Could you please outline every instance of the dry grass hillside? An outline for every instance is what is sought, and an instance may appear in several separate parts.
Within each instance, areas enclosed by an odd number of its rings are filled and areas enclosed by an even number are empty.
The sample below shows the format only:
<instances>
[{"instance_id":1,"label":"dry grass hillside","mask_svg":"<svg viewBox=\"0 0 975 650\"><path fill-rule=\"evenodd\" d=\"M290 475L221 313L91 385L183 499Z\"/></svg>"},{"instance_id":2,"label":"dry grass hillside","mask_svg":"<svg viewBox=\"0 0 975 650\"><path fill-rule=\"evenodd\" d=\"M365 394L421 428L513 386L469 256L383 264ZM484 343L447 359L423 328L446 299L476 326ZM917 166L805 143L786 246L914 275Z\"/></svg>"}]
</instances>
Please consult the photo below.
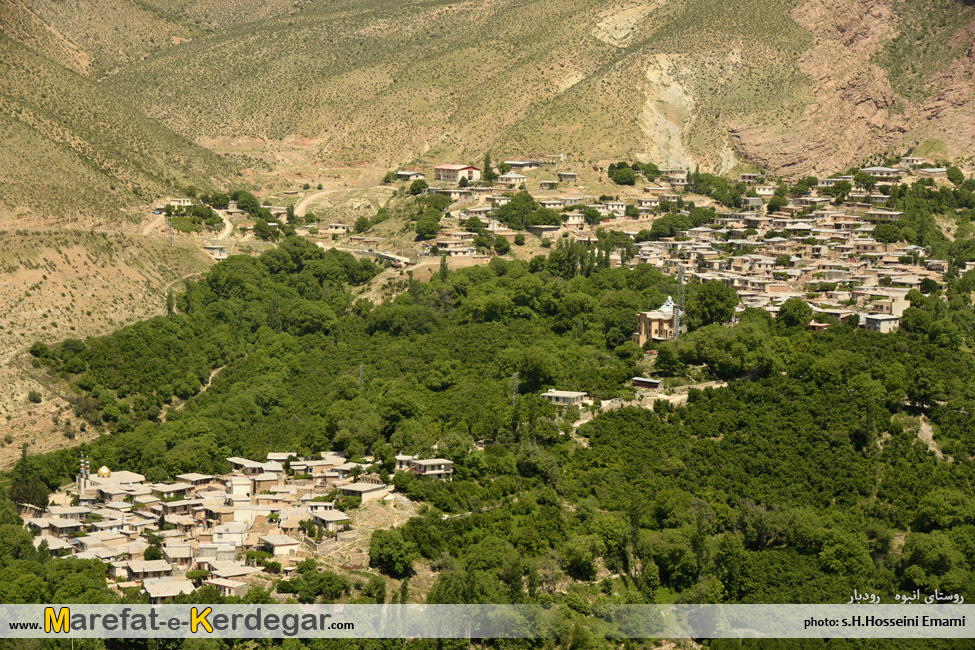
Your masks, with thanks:
<instances>
[{"instance_id":1,"label":"dry grass hillside","mask_svg":"<svg viewBox=\"0 0 975 650\"><path fill-rule=\"evenodd\" d=\"M921 142L947 157L970 155L975 138L975 7L965 0L559 0L409 0L403 3L374 0L0 0L0 216L59 223L118 215L187 184L229 187L237 167L269 172L287 160L252 160L240 151L220 155L199 145L233 141L261 142L266 152L293 141L314 149L312 167L365 163L380 167L479 159L487 148L506 158L550 151L567 153L577 161L633 159L726 172L749 162L788 175L845 168L881 152L900 152Z\"/></svg>"},{"instance_id":2,"label":"dry grass hillside","mask_svg":"<svg viewBox=\"0 0 975 650\"><path fill-rule=\"evenodd\" d=\"M322 162L366 160L386 165L451 158L476 161L487 146L513 156L556 150L582 160L640 158L727 171L746 159L791 175L859 163L867 153L909 147L916 140L938 137L952 156L967 152L975 138L963 117L972 110L970 48L975 9L960 0L928 0L918 3L829 0L701 0L640 2L509 0L454 2L446 0L394 3L365 0L270 2L257 7L238 1L156 0L168 13L204 23L215 30L131 64L105 81L169 127L194 139L233 135L276 140L295 135L317 141ZM236 5L242 9L236 21L228 15Z\"/></svg>"},{"instance_id":3,"label":"dry grass hillside","mask_svg":"<svg viewBox=\"0 0 975 650\"><path fill-rule=\"evenodd\" d=\"M81 74L99 77L131 62L194 37L199 30L158 8L138 0L0 0L0 30L44 56Z\"/></svg>"},{"instance_id":4,"label":"dry grass hillside","mask_svg":"<svg viewBox=\"0 0 975 650\"><path fill-rule=\"evenodd\" d=\"M173 191L173 183L192 184L203 187L226 183L235 173L232 162L187 140L132 107L106 86L52 61L0 33L0 218L9 226L11 216L55 218L57 223L120 216L126 206L145 203Z\"/></svg>"},{"instance_id":5,"label":"dry grass hillside","mask_svg":"<svg viewBox=\"0 0 975 650\"><path fill-rule=\"evenodd\" d=\"M182 289L182 278L203 273L213 262L191 241L177 239L173 246L161 238L65 230L61 231L0 231L4 243L0 250L0 383L4 388L0 393L0 468L14 460L23 441L30 443L32 453L68 443L62 432L81 438L86 434L72 423L62 389L32 367L24 351L36 340L52 343L68 338L83 338L103 334L135 321L164 313L168 288ZM29 391L39 391L42 402L35 404L28 400Z\"/></svg>"}]
</instances>

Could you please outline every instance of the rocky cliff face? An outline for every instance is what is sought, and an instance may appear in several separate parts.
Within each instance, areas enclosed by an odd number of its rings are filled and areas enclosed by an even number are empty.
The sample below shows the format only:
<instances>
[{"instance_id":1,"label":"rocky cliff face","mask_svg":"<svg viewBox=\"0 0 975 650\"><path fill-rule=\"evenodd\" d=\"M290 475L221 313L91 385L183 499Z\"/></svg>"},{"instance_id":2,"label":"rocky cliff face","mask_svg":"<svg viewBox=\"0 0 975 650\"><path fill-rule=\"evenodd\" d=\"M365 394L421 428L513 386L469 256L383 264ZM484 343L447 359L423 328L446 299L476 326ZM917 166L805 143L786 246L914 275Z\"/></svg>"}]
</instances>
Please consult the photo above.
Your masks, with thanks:
<instances>
[{"instance_id":1,"label":"rocky cliff face","mask_svg":"<svg viewBox=\"0 0 975 650\"><path fill-rule=\"evenodd\" d=\"M860 163L867 155L878 151L903 149L929 138L943 140L947 155L964 155L975 142L975 85L972 80L975 67L975 45L970 46L966 56L956 60L926 83L927 99L912 101L895 92L887 71L872 61L898 33L898 17L891 8L891 1L807 0L790 13L796 22L816 35L816 45L800 59L800 68L815 84L801 119L795 125L777 132L763 124L748 124L732 131L733 144L741 156L788 176L839 169ZM975 20L955 35L954 39L972 42L975 35Z\"/></svg>"}]
</instances>

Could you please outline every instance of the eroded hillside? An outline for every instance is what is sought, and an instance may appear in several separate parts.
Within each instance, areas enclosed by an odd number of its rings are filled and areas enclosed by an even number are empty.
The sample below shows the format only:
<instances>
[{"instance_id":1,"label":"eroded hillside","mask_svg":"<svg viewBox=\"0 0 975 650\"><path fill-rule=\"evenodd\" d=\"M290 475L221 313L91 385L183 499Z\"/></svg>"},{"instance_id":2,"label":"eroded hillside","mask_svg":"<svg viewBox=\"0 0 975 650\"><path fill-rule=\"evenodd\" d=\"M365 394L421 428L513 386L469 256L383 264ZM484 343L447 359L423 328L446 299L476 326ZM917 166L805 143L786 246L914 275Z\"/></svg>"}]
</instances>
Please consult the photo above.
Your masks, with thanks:
<instances>
[{"instance_id":1,"label":"eroded hillside","mask_svg":"<svg viewBox=\"0 0 975 650\"><path fill-rule=\"evenodd\" d=\"M582 161L637 159L727 173L746 161L788 176L847 168L881 152L900 152L920 144L948 158L970 156L975 137L975 8L963 0L883 1L847 0L656 0L640 2L522 0L391 2L375 0L275 0L258 4L236 0L113 0L105 3L2 0L0 120L4 121L0 199L9 214L110 213L171 191L177 183L220 184L233 176L232 162L194 145L240 137L269 143L297 139L317 145L320 164L367 162L384 167L450 159L478 161L487 147L506 157L556 150Z\"/></svg>"},{"instance_id":2,"label":"eroded hillside","mask_svg":"<svg viewBox=\"0 0 975 650\"><path fill-rule=\"evenodd\" d=\"M0 393L0 467L7 465L18 457L21 443L30 443L32 453L54 449L68 440L57 433L85 438L78 422L72 424L64 391L31 366L24 350L36 340L52 343L68 339L100 335L127 324L166 312L166 296L169 289L183 290L182 279L203 274L213 262L194 243L177 240L173 246L161 238L67 230L58 232L2 231L3 245L0 249L0 384L5 387ZM28 398L36 390L41 401L33 404Z\"/></svg>"},{"instance_id":3,"label":"eroded hillside","mask_svg":"<svg viewBox=\"0 0 975 650\"><path fill-rule=\"evenodd\" d=\"M293 15L269 12L261 20L236 24L135 63L107 81L173 129L197 139L234 133L273 139L295 134L319 140L323 161L371 160L391 165L423 157L475 159L487 143L515 155L553 149L587 161L631 156L727 172L744 158L790 175L856 164L869 154L936 137L945 142L948 156L966 153L974 138L963 117L971 108L971 35L975 9L957 0L928 0L924 13L902 4L812 0L610 2L380 3L368 0L335 3L298 3ZM169 9L199 11L192 2Z\"/></svg>"},{"instance_id":4,"label":"eroded hillside","mask_svg":"<svg viewBox=\"0 0 975 650\"><path fill-rule=\"evenodd\" d=\"M0 33L0 216L7 227L14 217L60 224L88 225L94 221L121 218L126 207L146 203L173 191L174 184L194 184L200 188L226 184L236 173L232 162L187 140L146 115L102 84L31 50L6 35Z\"/></svg>"}]
</instances>

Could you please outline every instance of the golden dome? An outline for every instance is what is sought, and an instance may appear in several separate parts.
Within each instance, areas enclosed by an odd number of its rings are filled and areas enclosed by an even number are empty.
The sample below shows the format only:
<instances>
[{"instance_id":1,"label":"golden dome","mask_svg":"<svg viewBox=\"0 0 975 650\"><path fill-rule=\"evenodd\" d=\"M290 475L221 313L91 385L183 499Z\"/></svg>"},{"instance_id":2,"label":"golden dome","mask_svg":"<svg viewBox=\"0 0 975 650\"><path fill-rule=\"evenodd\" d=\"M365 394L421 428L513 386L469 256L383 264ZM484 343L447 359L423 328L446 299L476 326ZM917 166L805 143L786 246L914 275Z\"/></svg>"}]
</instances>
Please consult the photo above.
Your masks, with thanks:
<instances>
[{"instance_id":1,"label":"golden dome","mask_svg":"<svg viewBox=\"0 0 975 650\"><path fill-rule=\"evenodd\" d=\"M98 469L97 474L98 478L108 478L111 476L111 472L107 466L103 466Z\"/></svg>"}]
</instances>

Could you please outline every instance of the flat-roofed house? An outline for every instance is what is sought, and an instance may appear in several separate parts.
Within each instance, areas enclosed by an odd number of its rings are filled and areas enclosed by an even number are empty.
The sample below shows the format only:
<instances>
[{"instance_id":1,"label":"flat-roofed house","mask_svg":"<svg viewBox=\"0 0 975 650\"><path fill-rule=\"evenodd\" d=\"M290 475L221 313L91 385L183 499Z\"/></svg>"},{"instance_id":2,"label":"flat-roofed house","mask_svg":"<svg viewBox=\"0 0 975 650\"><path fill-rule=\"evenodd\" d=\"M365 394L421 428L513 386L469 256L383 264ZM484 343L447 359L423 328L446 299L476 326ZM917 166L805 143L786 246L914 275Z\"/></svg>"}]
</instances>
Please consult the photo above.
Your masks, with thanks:
<instances>
[{"instance_id":1,"label":"flat-roofed house","mask_svg":"<svg viewBox=\"0 0 975 650\"><path fill-rule=\"evenodd\" d=\"M244 566L235 562L227 562L215 567L211 570L211 574L217 578L228 579L234 579L260 572L260 568Z\"/></svg>"},{"instance_id":2,"label":"flat-roofed house","mask_svg":"<svg viewBox=\"0 0 975 650\"><path fill-rule=\"evenodd\" d=\"M196 473L187 473L176 476L177 480L183 483L188 484L194 487L199 487L207 485L212 482L214 478L212 475Z\"/></svg>"},{"instance_id":3,"label":"flat-roofed house","mask_svg":"<svg viewBox=\"0 0 975 650\"><path fill-rule=\"evenodd\" d=\"M876 179L881 180L896 180L906 174L906 170L897 168L879 167L867 167L860 170L867 173Z\"/></svg>"},{"instance_id":4,"label":"flat-roofed house","mask_svg":"<svg viewBox=\"0 0 975 650\"><path fill-rule=\"evenodd\" d=\"M209 544L200 544L197 549L197 561L205 560L222 561L231 561L235 559L236 555L236 549L234 545L222 543L213 543Z\"/></svg>"},{"instance_id":5,"label":"flat-roofed house","mask_svg":"<svg viewBox=\"0 0 975 650\"><path fill-rule=\"evenodd\" d=\"M158 483L151 486L152 492L163 499L168 499L176 497L184 497L194 488L190 483Z\"/></svg>"},{"instance_id":6,"label":"flat-roofed house","mask_svg":"<svg viewBox=\"0 0 975 650\"><path fill-rule=\"evenodd\" d=\"M860 318L860 324L865 330L876 332L887 333L895 331L899 329L899 317L888 314L862 314Z\"/></svg>"},{"instance_id":7,"label":"flat-roofed house","mask_svg":"<svg viewBox=\"0 0 975 650\"><path fill-rule=\"evenodd\" d=\"M254 494L258 494L263 491L269 490L279 484L280 478L279 474L265 472L251 477L252 483L252 491Z\"/></svg>"},{"instance_id":8,"label":"flat-roofed house","mask_svg":"<svg viewBox=\"0 0 975 650\"><path fill-rule=\"evenodd\" d=\"M82 521L86 520L92 509L84 506L50 506L47 511L49 515L55 517L76 519Z\"/></svg>"},{"instance_id":9,"label":"flat-roofed house","mask_svg":"<svg viewBox=\"0 0 975 650\"><path fill-rule=\"evenodd\" d=\"M55 517L49 517L45 518L33 518L27 520L29 528L60 538L64 538L69 537L81 531L83 527L83 523L75 519Z\"/></svg>"},{"instance_id":10,"label":"flat-roofed house","mask_svg":"<svg viewBox=\"0 0 975 650\"><path fill-rule=\"evenodd\" d=\"M270 535L263 535L259 537L261 549L266 551L277 557L294 555L299 549L299 541L287 535L274 534Z\"/></svg>"},{"instance_id":11,"label":"flat-roofed house","mask_svg":"<svg viewBox=\"0 0 975 650\"><path fill-rule=\"evenodd\" d=\"M228 457L226 460L230 463L233 469L246 475L259 474L264 471L264 464L249 459L238 457Z\"/></svg>"},{"instance_id":12,"label":"flat-roofed house","mask_svg":"<svg viewBox=\"0 0 975 650\"><path fill-rule=\"evenodd\" d=\"M242 522L229 522L213 527L213 542L217 544L229 544L236 548L243 546L246 538L248 527L246 523Z\"/></svg>"},{"instance_id":13,"label":"flat-roofed house","mask_svg":"<svg viewBox=\"0 0 975 650\"><path fill-rule=\"evenodd\" d=\"M903 212L897 211L875 209L865 211L865 220L875 223L886 223L898 221L903 217Z\"/></svg>"},{"instance_id":14,"label":"flat-roofed house","mask_svg":"<svg viewBox=\"0 0 975 650\"><path fill-rule=\"evenodd\" d=\"M529 179L524 175L513 173L508 173L498 176L497 183L502 186L512 188L516 187L526 182Z\"/></svg>"},{"instance_id":15,"label":"flat-roofed house","mask_svg":"<svg viewBox=\"0 0 975 650\"><path fill-rule=\"evenodd\" d=\"M538 169L542 164L538 161L504 161L511 169L524 170Z\"/></svg>"},{"instance_id":16,"label":"flat-roofed house","mask_svg":"<svg viewBox=\"0 0 975 650\"><path fill-rule=\"evenodd\" d=\"M152 604L160 604L170 601L178 595L183 594L189 594L193 592L195 588L192 582L185 580L154 580L143 585L143 590L148 596Z\"/></svg>"},{"instance_id":17,"label":"flat-roofed house","mask_svg":"<svg viewBox=\"0 0 975 650\"><path fill-rule=\"evenodd\" d=\"M576 405L581 404L588 398L588 394L584 392L572 391L565 391L553 389L549 389L546 393L541 393L539 396L555 405L560 406Z\"/></svg>"},{"instance_id":18,"label":"flat-roofed house","mask_svg":"<svg viewBox=\"0 0 975 650\"><path fill-rule=\"evenodd\" d=\"M39 548L42 543L46 543L48 551L52 557L71 554L73 547L70 543L47 534L43 534L33 538L33 543L35 548Z\"/></svg>"},{"instance_id":19,"label":"flat-roofed house","mask_svg":"<svg viewBox=\"0 0 975 650\"><path fill-rule=\"evenodd\" d=\"M444 164L446 165L440 165L434 168L436 181L459 182L461 178L465 178L469 181L476 181L481 179L481 169L470 165Z\"/></svg>"},{"instance_id":20,"label":"flat-roofed house","mask_svg":"<svg viewBox=\"0 0 975 650\"><path fill-rule=\"evenodd\" d=\"M246 594L249 588L248 583L238 581L229 579L217 578L212 578L204 581L204 585L211 585L220 590L221 596L225 597L242 596Z\"/></svg>"},{"instance_id":21,"label":"flat-roofed house","mask_svg":"<svg viewBox=\"0 0 975 650\"><path fill-rule=\"evenodd\" d=\"M296 453L292 451L287 452L271 452L267 454L267 461L272 462L285 463L289 458L298 457Z\"/></svg>"},{"instance_id":22,"label":"flat-roofed house","mask_svg":"<svg viewBox=\"0 0 975 650\"><path fill-rule=\"evenodd\" d=\"M441 458L434 458L432 459L416 459L411 462L411 470L419 476L430 477L449 481L453 473L453 462L449 460Z\"/></svg>"},{"instance_id":23,"label":"flat-roofed house","mask_svg":"<svg viewBox=\"0 0 975 650\"><path fill-rule=\"evenodd\" d=\"M560 182L575 183L577 180L577 174L572 172L558 172L557 175Z\"/></svg>"},{"instance_id":24,"label":"flat-roofed house","mask_svg":"<svg viewBox=\"0 0 975 650\"><path fill-rule=\"evenodd\" d=\"M742 210L760 210L763 204L763 201L761 197L746 197L741 198L742 206Z\"/></svg>"},{"instance_id":25,"label":"flat-roofed house","mask_svg":"<svg viewBox=\"0 0 975 650\"><path fill-rule=\"evenodd\" d=\"M94 531L121 532L128 527L122 518L117 519L106 519L90 523L91 530Z\"/></svg>"},{"instance_id":26,"label":"flat-roofed house","mask_svg":"<svg viewBox=\"0 0 975 650\"><path fill-rule=\"evenodd\" d=\"M452 201L458 201L466 199L471 196L471 191L467 189L456 187L449 187L447 188L439 188L432 191L435 193L449 197Z\"/></svg>"},{"instance_id":27,"label":"flat-roofed house","mask_svg":"<svg viewBox=\"0 0 975 650\"><path fill-rule=\"evenodd\" d=\"M130 580L144 580L152 578L160 578L172 576L172 565L168 562L164 560L154 560L150 561L132 561L128 563L127 569Z\"/></svg>"},{"instance_id":28,"label":"flat-roofed house","mask_svg":"<svg viewBox=\"0 0 975 650\"><path fill-rule=\"evenodd\" d=\"M425 179L425 174L421 172L404 170L405 171L397 171L396 176L397 180L404 181L408 181L421 180Z\"/></svg>"},{"instance_id":29,"label":"flat-roofed house","mask_svg":"<svg viewBox=\"0 0 975 650\"><path fill-rule=\"evenodd\" d=\"M250 496L252 492L252 483L247 477L241 476L232 476L226 480L226 493L228 497L238 497L245 498Z\"/></svg>"},{"instance_id":30,"label":"flat-roofed house","mask_svg":"<svg viewBox=\"0 0 975 650\"><path fill-rule=\"evenodd\" d=\"M363 471L369 468L367 464L351 462L347 462L333 467L332 470L337 473L338 477L343 479L347 478L354 468L358 468Z\"/></svg>"},{"instance_id":31,"label":"flat-roofed house","mask_svg":"<svg viewBox=\"0 0 975 650\"><path fill-rule=\"evenodd\" d=\"M411 468L411 462L416 459L416 456L406 455L400 454L395 457L395 471L409 471Z\"/></svg>"},{"instance_id":32,"label":"flat-roofed house","mask_svg":"<svg viewBox=\"0 0 975 650\"><path fill-rule=\"evenodd\" d=\"M96 531L75 539L78 546L84 550L89 550L96 546L122 546L129 542L129 536L124 533L116 531Z\"/></svg>"},{"instance_id":33,"label":"flat-roofed house","mask_svg":"<svg viewBox=\"0 0 975 650\"><path fill-rule=\"evenodd\" d=\"M193 560L193 548L188 545L182 545L180 546L164 546L162 549L163 560L167 561L174 567L184 570L189 567Z\"/></svg>"},{"instance_id":34,"label":"flat-roofed house","mask_svg":"<svg viewBox=\"0 0 975 650\"><path fill-rule=\"evenodd\" d=\"M326 530L330 532L337 532L344 529L351 521L349 517L343 512L339 510L317 510L312 512L312 518L315 523L322 526Z\"/></svg>"},{"instance_id":35,"label":"flat-roofed house","mask_svg":"<svg viewBox=\"0 0 975 650\"><path fill-rule=\"evenodd\" d=\"M165 516L176 515L191 515L196 507L203 506L203 500L199 499L180 499L173 501L164 501L160 504L162 512Z\"/></svg>"},{"instance_id":36,"label":"flat-roofed house","mask_svg":"<svg viewBox=\"0 0 975 650\"><path fill-rule=\"evenodd\" d=\"M901 156L900 167L911 168L915 166L924 164L928 161L923 157L911 156Z\"/></svg>"},{"instance_id":37,"label":"flat-roofed house","mask_svg":"<svg viewBox=\"0 0 975 650\"><path fill-rule=\"evenodd\" d=\"M363 503L373 500L379 499L385 496L387 492L387 486L381 484L377 484L364 482L358 482L338 487L340 496L349 497L359 497Z\"/></svg>"}]
</instances>

